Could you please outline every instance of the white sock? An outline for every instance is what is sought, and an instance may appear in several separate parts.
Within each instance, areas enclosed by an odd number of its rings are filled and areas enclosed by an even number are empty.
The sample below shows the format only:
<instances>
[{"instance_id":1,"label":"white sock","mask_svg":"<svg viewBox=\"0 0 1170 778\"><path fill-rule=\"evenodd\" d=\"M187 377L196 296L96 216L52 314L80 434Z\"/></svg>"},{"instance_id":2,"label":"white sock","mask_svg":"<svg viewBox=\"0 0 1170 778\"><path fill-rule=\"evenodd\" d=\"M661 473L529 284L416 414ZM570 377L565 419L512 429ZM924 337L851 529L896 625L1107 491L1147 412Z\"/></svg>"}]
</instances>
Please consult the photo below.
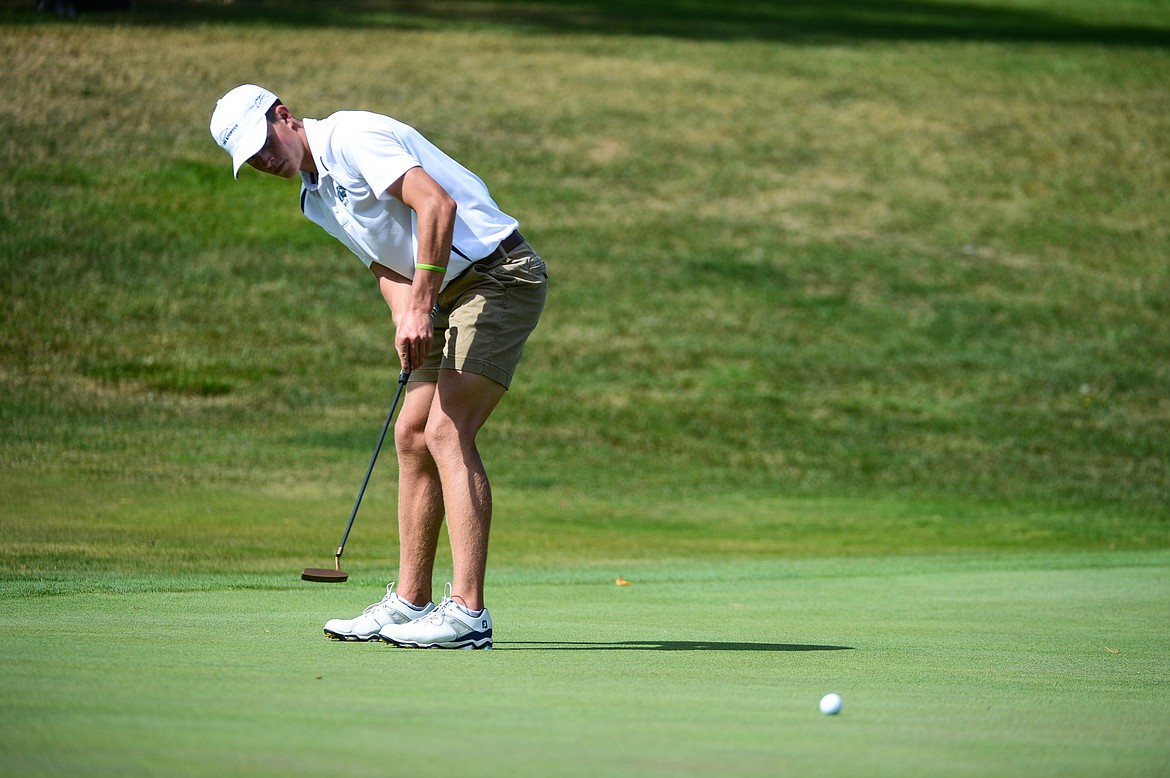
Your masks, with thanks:
<instances>
[{"instance_id":1,"label":"white sock","mask_svg":"<svg viewBox=\"0 0 1170 778\"><path fill-rule=\"evenodd\" d=\"M423 610L426 606L418 606L411 603L400 597L399 598L400 602L401 602L409 608L415 611L419 611Z\"/></svg>"}]
</instances>

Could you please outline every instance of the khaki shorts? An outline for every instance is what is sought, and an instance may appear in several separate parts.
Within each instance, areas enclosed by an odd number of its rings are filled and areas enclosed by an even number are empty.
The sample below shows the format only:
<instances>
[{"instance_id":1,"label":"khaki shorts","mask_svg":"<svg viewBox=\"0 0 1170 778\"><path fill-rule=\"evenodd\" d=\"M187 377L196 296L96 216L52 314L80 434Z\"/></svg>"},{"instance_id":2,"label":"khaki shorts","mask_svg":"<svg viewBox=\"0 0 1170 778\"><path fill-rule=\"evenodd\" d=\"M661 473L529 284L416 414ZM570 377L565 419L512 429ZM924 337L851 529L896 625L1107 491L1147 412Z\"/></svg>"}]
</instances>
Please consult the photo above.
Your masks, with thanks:
<instances>
[{"instance_id":1,"label":"khaki shorts","mask_svg":"<svg viewBox=\"0 0 1170 778\"><path fill-rule=\"evenodd\" d=\"M438 295L439 307L434 320L434 341L426 362L410 374L410 382L437 382L440 369L453 369L485 375L508 388L521 358L526 340L537 325L547 297L547 271L544 261L527 242L523 242L503 257L474 263Z\"/></svg>"}]
</instances>

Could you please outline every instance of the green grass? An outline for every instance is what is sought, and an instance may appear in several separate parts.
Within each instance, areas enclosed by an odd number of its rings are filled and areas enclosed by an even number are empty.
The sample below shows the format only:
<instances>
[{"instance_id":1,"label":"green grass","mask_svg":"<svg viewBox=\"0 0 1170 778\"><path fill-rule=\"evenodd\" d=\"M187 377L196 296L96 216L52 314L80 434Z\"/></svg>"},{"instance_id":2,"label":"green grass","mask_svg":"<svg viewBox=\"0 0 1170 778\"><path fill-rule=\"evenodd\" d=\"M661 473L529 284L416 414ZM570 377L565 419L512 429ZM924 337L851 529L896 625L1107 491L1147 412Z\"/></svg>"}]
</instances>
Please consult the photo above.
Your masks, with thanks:
<instances>
[{"instance_id":1,"label":"green grass","mask_svg":"<svg viewBox=\"0 0 1170 778\"><path fill-rule=\"evenodd\" d=\"M66 22L31 12L32 3L0 2L5 111L0 128L0 419L0 774L311 774L344 758L391 773L437 773L453 737L473 746L472 774L1166 775L1170 687L1162 659L1170 613L1170 401L1170 227L1170 11L1158 0L972 0L728 2L187 2L168 0ZM551 300L509 396L480 438L497 496L488 597L498 623L497 652L460 656L327 643L319 624L368 605L395 571L393 458L382 459L346 552L346 587L308 586L294 578L301 567L328 565L395 388L391 322L365 269L295 211L296 187L246 172L237 183L206 129L214 99L245 79L267 84L303 116L364 107L408 120L483 176L551 265ZM845 713L825 719L815 704L830 689L845 694Z\"/></svg>"},{"instance_id":2,"label":"green grass","mask_svg":"<svg viewBox=\"0 0 1170 778\"><path fill-rule=\"evenodd\" d=\"M351 764L384 774L443 775L455 760L474 775L771 775L796 771L809 775L1157 775L1167 767L1164 644L1168 561L1165 552L1041 555L1005 561L978 557L679 563L645 562L623 571L633 584L621 589L601 575L513 568L495 580L496 651L478 654L396 650L380 644L337 644L320 637L317 623L336 611L364 606L371 587L331 588L278 577L199 576L127 581L124 591L9 598L3 612L5 674L0 759L8 774L308 775ZM846 707L837 719L820 715L816 701L831 689L843 694Z\"/></svg>"}]
</instances>

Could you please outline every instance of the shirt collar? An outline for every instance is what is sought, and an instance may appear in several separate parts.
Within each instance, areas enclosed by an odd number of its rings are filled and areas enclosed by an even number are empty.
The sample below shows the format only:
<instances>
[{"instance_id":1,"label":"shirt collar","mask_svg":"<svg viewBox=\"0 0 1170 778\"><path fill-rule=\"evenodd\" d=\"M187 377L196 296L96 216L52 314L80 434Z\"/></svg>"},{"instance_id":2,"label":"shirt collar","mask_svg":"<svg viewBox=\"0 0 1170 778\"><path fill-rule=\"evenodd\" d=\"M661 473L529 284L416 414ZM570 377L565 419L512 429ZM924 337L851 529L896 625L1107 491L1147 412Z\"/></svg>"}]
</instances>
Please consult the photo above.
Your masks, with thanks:
<instances>
[{"instance_id":1,"label":"shirt collar","mask_svg":"<svg viewBox=\"0 0 1170 778\"><path fill-rule=\"evenodd\" d=\"M319 187L322 179L331 175L331 165L326 159L325 154L329 147L328 142L328 128L319 120L308 118L302 119L308 141L310 154L312 154L318 171L317 175L305 172L300 173L304 187L313 191Z\"/></svg>"}]
</instances>

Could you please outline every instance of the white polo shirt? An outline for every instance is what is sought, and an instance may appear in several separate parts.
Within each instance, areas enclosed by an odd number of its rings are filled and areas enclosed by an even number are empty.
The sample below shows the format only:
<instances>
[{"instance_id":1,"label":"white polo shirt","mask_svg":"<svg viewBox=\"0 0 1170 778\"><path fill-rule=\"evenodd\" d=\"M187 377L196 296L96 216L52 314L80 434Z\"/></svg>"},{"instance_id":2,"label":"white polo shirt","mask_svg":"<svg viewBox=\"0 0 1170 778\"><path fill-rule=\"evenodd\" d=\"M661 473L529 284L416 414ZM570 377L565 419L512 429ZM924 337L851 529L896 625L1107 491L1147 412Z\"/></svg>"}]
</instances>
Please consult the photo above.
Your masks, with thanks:
<instances>
[{"instance_id":1,"label":"white polo shirt","mask_svg":"<svg viewBox=\"0 0 1170 778\"><path fill-rule=\"evenodd\" d=\"M390 117L364 111L341 111L322 120L304 119L305 132L318 170L317 178L302 172L301 209L308 218L346 245L367 267L375 261L405 277L413 279L418 246L416 213L385 190L413 167L421 166L457 203L452 250L443 287L460 274L472 262L489 254L519 225L516 220L499 209L482 180L436 147L415 129Z\"/></svg>"}]
</instances>

